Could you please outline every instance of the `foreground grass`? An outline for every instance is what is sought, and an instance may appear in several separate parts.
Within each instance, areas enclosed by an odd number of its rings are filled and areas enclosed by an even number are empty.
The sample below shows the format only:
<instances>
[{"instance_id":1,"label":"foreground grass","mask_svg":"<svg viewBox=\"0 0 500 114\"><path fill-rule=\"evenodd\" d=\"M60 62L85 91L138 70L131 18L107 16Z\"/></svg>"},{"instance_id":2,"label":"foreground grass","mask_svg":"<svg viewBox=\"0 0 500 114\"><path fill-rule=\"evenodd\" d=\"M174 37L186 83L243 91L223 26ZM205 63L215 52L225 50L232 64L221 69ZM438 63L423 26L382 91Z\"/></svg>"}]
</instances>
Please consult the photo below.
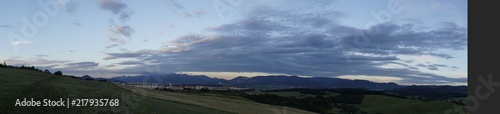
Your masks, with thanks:
<instances>
[{"instance_id":1,"label":"foreground grass","mask_svg":"<svg viewBox=\"0 0 500 114\"><path fill-rule=\"evenodd\" d=\"M258 114L279 114L283 113L290 114L308 114L314 112L310 112L294 108L289 107L277 106L259 103L248 100L242 97L236 96L229 96L212 94L204 93L197 93L191 94L172 92L168 92L155 90L151 90L138 88L134 88L121 86L123 88L131 91L135 93L150 97L155 98L172 101L189 104L220 110L233 113Z\"/></svg>"},{"instance_id":2,"label":"foreground grass","mask_svg":"<svg viewBox=\"0 0 500 114\"><path fill-rule=\"evenodd\" d=\"M420 100L403 99L386 96L380 95L365 95L365 96L361 104L355 106L359 108L363 111L371 113L396 114L443 114L447 111L456 111L453 109L457 108L461 109L465 109L465 107L463 106L459 106L455 104L447 102L438 101L428 102L418 101Z\"/></svg>"},{"instance_id":3,"label":"foreground grass","mask_svg":"<svg viewBox=\"0 0 500 114\"><path fill-rule=\"evenodd\" d=\"M90 81L75 79L69 77L57 76L30 70L7 68L0 68L0 114L13 113L192 113L215 114L223 114L228 112L215 109L202 107L194 105L158 99L148 97L135 94L127 90L120 88L114 84L102 82ZM101 98L106 99L120 99L120 105L116 107L106 106L108 107L68 107L15 107L14 105L17 99L23 99L23 98L39 100L46 99L57 99L61 98L65 99L88 98L97 99Z\"/></svg>"}]
</instances>

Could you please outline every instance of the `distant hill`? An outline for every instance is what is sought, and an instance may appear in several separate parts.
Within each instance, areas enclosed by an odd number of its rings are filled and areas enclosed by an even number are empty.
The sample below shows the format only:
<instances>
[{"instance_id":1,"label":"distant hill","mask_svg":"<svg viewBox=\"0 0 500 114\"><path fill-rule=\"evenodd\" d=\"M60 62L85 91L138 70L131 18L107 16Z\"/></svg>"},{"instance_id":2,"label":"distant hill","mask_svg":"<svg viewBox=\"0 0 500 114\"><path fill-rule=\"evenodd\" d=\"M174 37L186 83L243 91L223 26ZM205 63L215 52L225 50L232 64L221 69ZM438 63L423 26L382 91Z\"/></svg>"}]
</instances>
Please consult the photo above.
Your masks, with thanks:
<instances>
[{"instance_id":1,"label":"distant hill","mask_svg":"<svg viewBox=\"0 0 500 114\"><path fill-rule=\"evenodd\" d=\"M263 86L273 86L287 88L361 88L368 89L389 90L404 87L394 83L378 83L365 80L352 80L336 78L320 77L305 78L296 76L285 76L281 75L279 76L257 76L248 78L246 77L238 77L233 79L229 81L231 85L238 86L250 87Z\"/></svg>"},{"instance_id":2,"label":"distant hill","mask_svg":"<svg viewBox=\"0 0 500 114\"><path fill-rule=\"evenodd\" d=\"M92 77L88 75L85 75L81 77L77 77L80 79L87 80L91 80L95 78L92 78Z\"/></svg>"},{"instance_id":3,"label":"distant hill","mask_svg":"<svg viewBox=\"0 0 500 114\"><path fill-rule=\"evenodd\" d=\"M137 82L160 83L190 84L202 84L229 85L241 87L259 88L260 87L287 88L358 88L382 90L390 90L403 87L395 83L378 83L365 80L352 80L336 78L320 77L305 78L296 76L286 76L282 75L276 76L266 76L244 77L240 76L230 80L221 79L215 78L211 78L207 76L203 75L172 74L165 74L161 75L154 75L124 76L114 77L109 80L116 82Z\"/></svg>"},{"instance_id":4,"label":"distant hill","mask_svg":"<svg viewBox=\"0 0 500 114\"><path fill-rule=\"evenodd\" d=\"M110 78L110 81L115 82L137 82L158 83L162 83L187 84L220 84L227 83L227 80L215 78L211 78L207 76L203 75L197 75L177 74L161 74L157 75L148 75L128 76L121 76Z\"/></svg>"},{"instance_id":5,"label":"distant hill","mask_svg":"<svg viewBox=\"0 0 500 114\"><path fill-rule=\"evenodd\" d=\"M467 97L467 86L437 86L433 85L429 86L418 86L412 85L414 86L408 86L401 88L390 90L387 92L391 92L406 96L417 96L429 99L439 99L458 98L462 98Z\"/></svg>"}]
</instances>

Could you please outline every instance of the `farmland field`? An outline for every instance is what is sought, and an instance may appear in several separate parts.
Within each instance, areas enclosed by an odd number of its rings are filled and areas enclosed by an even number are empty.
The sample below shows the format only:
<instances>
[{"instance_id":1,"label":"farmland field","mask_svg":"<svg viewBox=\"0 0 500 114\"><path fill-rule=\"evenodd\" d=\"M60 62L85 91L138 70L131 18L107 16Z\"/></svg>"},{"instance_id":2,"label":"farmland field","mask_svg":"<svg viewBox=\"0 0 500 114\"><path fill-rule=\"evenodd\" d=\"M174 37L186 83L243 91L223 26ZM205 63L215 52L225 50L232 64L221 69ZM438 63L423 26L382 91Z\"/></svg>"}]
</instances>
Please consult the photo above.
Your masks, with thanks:
<instances>
[{"instance_id":1,"label":"farmland field","mask_svg":"<svg viewBox=\"0 0 500 114\"><path fill-rule=\"evenodd\" d=\"M365 95L365 96L361 104L355 106L366 112L373 113L395 114L399 113L400 114L424 114L422 113L431 114L442 114L446 112L444 111L451 111L457 108L461 109L465 109L465 107L464 106L460 106L448 102L436 101L425 102L417 100L405 99L396 98L387 96L379 95Z\"/></svg>"}]
</instances>

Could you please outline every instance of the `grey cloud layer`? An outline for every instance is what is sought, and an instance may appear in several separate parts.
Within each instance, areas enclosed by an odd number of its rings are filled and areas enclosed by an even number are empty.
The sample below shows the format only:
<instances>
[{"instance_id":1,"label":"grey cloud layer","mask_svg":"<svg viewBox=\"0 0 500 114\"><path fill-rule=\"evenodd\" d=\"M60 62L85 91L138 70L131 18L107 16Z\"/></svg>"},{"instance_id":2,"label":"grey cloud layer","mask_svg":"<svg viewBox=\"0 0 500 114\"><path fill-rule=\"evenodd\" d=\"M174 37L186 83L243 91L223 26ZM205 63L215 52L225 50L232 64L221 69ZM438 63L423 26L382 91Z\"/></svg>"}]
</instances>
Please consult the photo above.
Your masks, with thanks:
<instances>
[{"instance_id":1,"label":"grey cloud layer","mask_svg":"<svg viewBox=\"0 0 500 114\"><path fill-rule=\"evenodd\" d=\"M109 53L105 60L125 58L134 58L147 64L119 70L118 73L135 73L143 71L149 67L160 66L163 72L191 71L234 72L257 72L280 73L295 75L320 76L361 75L391 76L403 78L402 83L426 83L433 84L440 83L457 82L464 83L468 81L464 78L450 78L443 76L419 71L414 67L396 57L396 55L430 55L443 58L450 58L454 56L436 51L437 50L463 50L467 45L467 30L452 23L444 23L445 27L424 31L411 24L382 23L367 29L360 29L339 24L337 20L344 14L337 11L318 9L317 5L326 5L330 2L302 5L293 9L289 9L281 7L272 7L260 6L251 11L245 19L232 23L208 29L216 35L188 34L166 43L160 50L143 50L126 53ZM361 46L355 42L360 35L357 31L366 31L369 41ZM406 68L386 68L376 67L390 63L404 66ZM437 67L447 67L442 65L433 65L431 70L438 70Z\"/></svg>"}]
</instances>

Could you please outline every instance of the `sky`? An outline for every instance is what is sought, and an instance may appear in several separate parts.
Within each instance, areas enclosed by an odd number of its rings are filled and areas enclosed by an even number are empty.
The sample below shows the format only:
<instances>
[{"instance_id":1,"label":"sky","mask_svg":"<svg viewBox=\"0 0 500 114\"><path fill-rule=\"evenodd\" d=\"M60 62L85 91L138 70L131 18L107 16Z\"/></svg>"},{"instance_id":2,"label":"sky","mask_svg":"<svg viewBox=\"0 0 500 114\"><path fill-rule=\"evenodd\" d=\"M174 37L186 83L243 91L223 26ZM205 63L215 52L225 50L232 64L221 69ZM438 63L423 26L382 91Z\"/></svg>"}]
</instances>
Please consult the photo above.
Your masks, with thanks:
<instances>
[{"instance_id":1,"label":"sky","mask_svg":"<svg viewBox=\"0 0 500 114\"><path fill-rule=\"evenodd\" d=\"M463 0L298 0L155 0L142 1L122 0L90 0L86 1L66 0L13 0L0 2L0 61L5 61L10 65L28 65L53 71L60 70L65 74L78 76L85 75L108 78L116 76L149 74L182 73L229 79L239 76L292 75L307 77L332 77L348 79L362 79L377 82L393 82L406 85L416 84L421 85L467 85L467 1Z\"/></svg>"}]
</instances>

